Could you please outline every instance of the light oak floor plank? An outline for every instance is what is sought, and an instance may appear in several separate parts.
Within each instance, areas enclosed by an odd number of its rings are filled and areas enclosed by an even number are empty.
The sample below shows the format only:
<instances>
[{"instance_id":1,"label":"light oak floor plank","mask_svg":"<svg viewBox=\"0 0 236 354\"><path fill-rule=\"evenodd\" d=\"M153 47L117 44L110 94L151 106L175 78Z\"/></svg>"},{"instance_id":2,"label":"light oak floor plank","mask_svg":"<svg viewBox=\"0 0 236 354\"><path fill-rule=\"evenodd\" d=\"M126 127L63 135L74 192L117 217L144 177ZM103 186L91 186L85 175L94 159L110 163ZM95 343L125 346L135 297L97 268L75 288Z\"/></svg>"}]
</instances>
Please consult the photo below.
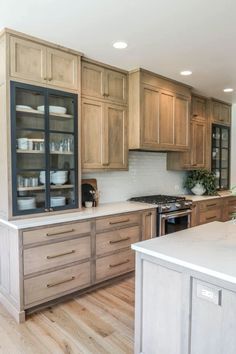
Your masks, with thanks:
<instances>
[{"instance_id":1,"label":"light oak floor plank","mask_svg":"<svg viewBox=\"0 0 236 354\"><path fill-rule=\"evenodd\" d=\"M0 354L133 354L134 322L134 278L130 277L99 289L66 301L28 316L26 322L20 325L16 323L0 304Z\"/></svg>"}]
</instances>

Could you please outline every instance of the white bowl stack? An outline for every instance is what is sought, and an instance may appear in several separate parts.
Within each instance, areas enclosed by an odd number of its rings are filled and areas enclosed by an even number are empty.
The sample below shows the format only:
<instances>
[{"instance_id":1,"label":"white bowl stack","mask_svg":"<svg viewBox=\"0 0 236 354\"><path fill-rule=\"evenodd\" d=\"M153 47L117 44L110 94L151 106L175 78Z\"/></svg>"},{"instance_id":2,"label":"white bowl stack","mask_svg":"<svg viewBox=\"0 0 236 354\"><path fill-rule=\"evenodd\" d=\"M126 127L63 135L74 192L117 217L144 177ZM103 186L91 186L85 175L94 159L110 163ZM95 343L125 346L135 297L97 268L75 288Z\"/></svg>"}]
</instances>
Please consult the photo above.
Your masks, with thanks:
<instances>
[{"instance_id":1,"label":"white bowl stack","mask_svg":"<svg viewBox=\"0 0 236 354\"><path fill-rule=\"evenodd\" d=\"M56 171L58 172L54 172L51 177L51 182L56 185L66 184L65 183L67 182L68 178L68 171Z\"/></svg>"},{"instance_id":2,"label":"white bowl stack","mask_svg":"<svg viewBox=\"0 0 236 354\"><path fill-rule=\"evenodd\" d=\"M50 199L51 203L51 207L54 207L65 206L66 202L66 198L62 196L54 196L56 197L51 197Z\"/></svg>"},{"instance_id":3,"label":"white bowl stack","mask_svg":"<svg viewBox=\"0 0 236 354\"><path fill-rule=\"evenodd\" d=\"M49 108L49 113L60 114L66 114L67 110L65 107L57 106L50 105ZM43 112L45 111L45 107L43 104L42 106L38 106L37 109L38 111Z\"/></svg>"},{"instance_id":4,"label":"white bowl stack","mask_svg":"<svg viewBox=\"0 0 236 354\"><path fill-rule=\"evenodd\" d=\"M45 171L40 171L39 178L40 182L43 184L45 184L46 179L45 176ZM54 173L54 171L50 171L50 183L52 180L52 176Z\"/></svg>"},{"instance_id":5,"label":"white bowl stack","mask_svg":"<svg viewBox=\"0 0 236 354\"><path fill-rule=\"evenodd\" d=\"M35 209L36 207L36 198L34 197L26 197L22 198L18 198L18 200L17 201L19 210L24 210Z\"/></svg>"}]
</instances>

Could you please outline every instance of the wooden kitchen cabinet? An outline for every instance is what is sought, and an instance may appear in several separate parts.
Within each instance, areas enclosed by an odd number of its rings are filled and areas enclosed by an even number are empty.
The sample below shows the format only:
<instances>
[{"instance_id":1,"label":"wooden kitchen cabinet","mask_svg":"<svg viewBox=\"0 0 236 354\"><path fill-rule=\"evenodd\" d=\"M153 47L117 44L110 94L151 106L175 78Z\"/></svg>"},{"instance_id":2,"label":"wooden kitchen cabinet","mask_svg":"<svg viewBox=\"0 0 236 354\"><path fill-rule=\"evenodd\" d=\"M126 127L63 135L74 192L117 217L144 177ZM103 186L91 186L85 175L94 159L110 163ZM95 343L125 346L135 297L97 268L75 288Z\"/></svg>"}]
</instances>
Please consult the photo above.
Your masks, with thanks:
<instances>
[{"instance_id":1,"label":"wooden kitchen cabinet","mask_svg":"<svg viewBox=\"0 0 236 354\"><path fill-rule=\"evenodd\" d=\"M79 57L75 54L70 53L65 51L53 48L40 43L35 42L31 40L10 36L10 73L11 77L18 79L26 80L48 85L55 87L72 90L77 90L78 86L78 75Z\"/></svg>"},{"instance_id":2,"label":"wooden kitchen cabinet","mask_svg":"<svg viewBox=\"0 0 236 354\"><path fill-rule=\"evenodd\" d=\"M146 240L151 238L156 237L157 219L156 221L157 216L157 212L156 209L152 209L154 210L149 210L145 212L143 212L143 219L142 224L143 222L142 240Z\"/></svg>"},{"instance_id":3,"label":"wooden kitchen cabinet","mask_svg":"<svg viewBox=\"0 0 236 354\"><path fill-rule=\"evenodd\" d=\"M82 102L82 167L84 170L97 169L127 169L128 160L127 135L127 118L126 107L108 103L104 103L99 101L84 99L83 97Z\"/></svg>"},{"instance_id":4,"label":"wooden kitchen cabinet","mask_svg":"<svg viewBox=\"0 0 236 354\"><path fill-rule=\"evenodd\" d=\"M181 84L178 84L142 69L130 73L129 78L129 149L134 150L138 149L142 150L157 151L186 151L189 147L189 140L190 118L189 114L190 94L190 89Z\"/></svg>"},{"instance_id":5,"label":"wooden kitchen cabinet","mask_svg":"<svg viewBox=\"0 0 236 354\"><path fill-rule=\"evenodd\" d=\"M168 153L167 158L167 168L170 170L187 170L208 169L210 164L210 139L209 126L207 118L207 99L200 96L192 96L192 116L190 128L190 149L186 152L172 152Z\"/></svg>"},{"instance_id":6,"label":"wooden kitchen cabinet","mask_svg":"<svg viewBox=\"0 0 236 354\"><path fill-rule=\"evenodd\" d=\"M114 70L102 65L88 61L85 58L82 62L82 95L86 97L90 97L97 98L116 103L121 104L127 104L127 76L126 72L121 70L115 69Z\"/></svg>"},{"instance_id":7,"label":"wooden kitchen cabinet","mask_svg":"<svg viewBox=\"0 0 236 354\"><path fill-rule=\"evenodd\" d=\"M231 123L231 105L224 102L212 99L211 102L211 118L212 122L225 125L230 125Z\"/></svg>"}]
</instances>

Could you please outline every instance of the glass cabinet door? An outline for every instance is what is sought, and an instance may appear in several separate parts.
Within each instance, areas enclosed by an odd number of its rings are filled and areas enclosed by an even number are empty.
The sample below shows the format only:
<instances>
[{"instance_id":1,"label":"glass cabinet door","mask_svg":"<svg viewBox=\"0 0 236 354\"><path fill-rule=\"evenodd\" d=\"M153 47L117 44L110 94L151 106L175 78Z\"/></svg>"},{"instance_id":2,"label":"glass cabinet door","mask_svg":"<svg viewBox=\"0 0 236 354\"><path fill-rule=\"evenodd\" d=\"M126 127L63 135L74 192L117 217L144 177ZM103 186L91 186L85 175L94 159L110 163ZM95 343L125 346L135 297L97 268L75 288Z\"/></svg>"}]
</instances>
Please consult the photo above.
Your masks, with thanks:
<instances>
[{"instance_id":1,"label":"glass cabinet door","mask_svg":"<svg viewBox=\"0 0 236 354\"><path fill-rule=\"evenodd\" d=\"M13 215L21 215L54 210L78 207L78 171L77 158L78 160L77 147L77 96L75 95L19 83L12 83L11 88L12 143L12 174L13 196Z\"/></svg>"},{"instance_id":2,"label":"glass cabinet door","mask_svg":"<svg viewBox=\"0 0 236 354\"><path fill-rule=\"evenodd\" d=\"M212 170L215 174L215 177L217 189L229 189L229 163L230 141L230 128L218 125L213 125L212 128Z\"/></svg>"}]
</instances>

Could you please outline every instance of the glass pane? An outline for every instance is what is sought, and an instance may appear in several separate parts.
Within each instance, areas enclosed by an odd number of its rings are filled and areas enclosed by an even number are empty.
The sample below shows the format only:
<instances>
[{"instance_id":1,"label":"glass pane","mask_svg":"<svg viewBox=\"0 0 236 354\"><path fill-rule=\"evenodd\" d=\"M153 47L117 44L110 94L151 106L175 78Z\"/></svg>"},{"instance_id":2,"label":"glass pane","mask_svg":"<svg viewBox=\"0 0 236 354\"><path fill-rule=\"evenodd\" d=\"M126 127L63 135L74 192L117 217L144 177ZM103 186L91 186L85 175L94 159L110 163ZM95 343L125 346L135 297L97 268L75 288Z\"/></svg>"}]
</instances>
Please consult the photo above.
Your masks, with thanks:
<instances>
[{"instance_id":1,"label":"glass pane","mask_svg":"<svg viewBox=\"0 0 236 354\"><path fill-rule=\"evenodd\" d=\"M228 129L224 129L223 127L222 132L222 148L228 148L229 146L229 131Z\"/></svg>"},{"instance_id":2,"label":"glass pane","mask_svg":"<svg viewBox=\"0 0 236 354\"><path fill-rule=\"evenodd\" d=\"M220 132L220 128L216 127L213 127L212 135L213 139L213 147L218 147L219 149L220 145L220 140L221 136Z\"/></svg>"},{"instance_id":3,"label":"glass pane","mask_svg":"<svg viewBox=\"0 0 236 354\"><path fill-rule=\"evenodd\" d=\"M64 96L51 94L49 97L49 127L51 131L74 132L74 118L75 114L74 109L74 102L73 98Z\"/></svg>"},{"instance_id":4,"label":"glass pane","mask_svg":"<svg viewBox=\"0 0 236 354\"><path fill-rule=\"evenodd\" d=\"M17 175L17 210L22 213L32 211L34 212L40 209L45 209L45 187L40 181L40 173L37 171L31 170L33 171L20 171Z\"/></svg>"},{"instance_id":5,"label":"glass pane","mask_svg":"<svg viewBox=\"0 0 236 354\"><path fill-rule=\"evenodd\" d=\"M228 150L226 149L222 149L221 158L221 168L228 168Z\"/></svg>"},{"instance_id":6,"label":"glass pane","mask_svg":"<svg viewBox=\"0 0 236 354\"><path fill-rule=\"evenodd\" d=\"M70 134L56 133L51 133L50 136L50 168L51 170L56 169L63 169L67 170L75 168L74 167L74 136Z\"/></svg>"}]
</instances>

